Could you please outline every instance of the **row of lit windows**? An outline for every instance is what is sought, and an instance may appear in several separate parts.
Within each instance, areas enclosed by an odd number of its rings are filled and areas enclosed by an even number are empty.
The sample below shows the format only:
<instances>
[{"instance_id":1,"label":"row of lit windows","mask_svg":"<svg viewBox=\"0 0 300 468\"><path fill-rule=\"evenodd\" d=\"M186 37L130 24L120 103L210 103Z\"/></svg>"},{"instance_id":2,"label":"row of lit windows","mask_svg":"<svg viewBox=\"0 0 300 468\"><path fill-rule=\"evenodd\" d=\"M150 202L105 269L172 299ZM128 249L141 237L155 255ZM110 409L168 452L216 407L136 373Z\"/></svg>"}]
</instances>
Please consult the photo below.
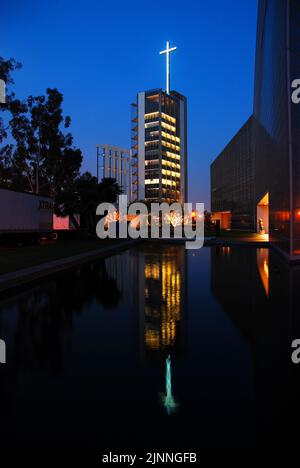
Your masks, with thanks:
<instances>
[{"instance_id":1,"label":"row of lit windows","mask_svg":"<svg viewBox=\"0 0 300 468\"><path fill-rule=\"evenodd\" d=\"M176 169L180 169L180 167L181 167L179 163L177 163L163 159L162 160L162 165L170 167ZM151 166L158 165L159 163L159 159L151 159L145 161L145 166Z\"/></svg>"},{"instance_id":2,"label":"row of lit windows","mask_svg":"<svg viewBox=\"0 0 300 468\"><path fill-rule=\"evenodd\" d=\"M162 127L168 130L174 132L172 133L176 133L176 128L173 126L162 121L161 123Z\"/></svg>"},{"instance_id":3,"label":"row of lit windows","mask_svg":"<svg viewBox=\"0 0 300 468\"><path fill-rule=\"evenodd\" d=\"M170 116L169 115L162 112L161 114L164 119L175 124L176 124L176 119L174 117Z\"/></svg>"},{"instance_id":4,"label":"row of lit windows","mask_svg":"<svg viewBox=\"0 0 300 468\"><path fill-rule=\"evenodd\" d=\"M145 120L151 120L155 118L159 117L159 113L158 111L156 112L148 113L144 115ZM176 120L174 117L170 116L169 115L162 112L161 115L162 118L169 122L176 124Z\"/></svg>"},{"instance_id":5,"label":"row of lit windows","mask_svg":"<svg viewBox=\"0 0 300 468\"><path fill-rule=\"evenodd\" d=\"M167 151L165 152L162 153L162 154L168 157L178 160L180 160L180 155Z\"/></svg>"},{"instance_id":6,"label":"row of lit windows","mask_svg":"<svg viewBox=\"0 0 300 468\"><path fill-rule=\"evenodd\" d=\"M174 193L178 193L179 195L180 191L180 190L175 189L171 189L171 192L170 189L162 189L163 195L166 196Z\"/></svg>"},{"instance_id":7,"label":"row of lit windows","mask_svg":"<svg viewBox=\"0 0 300 468\"><path fill-rule=\"evenodd\" d=\"M159 176L159 171L152 171L154 172L146 173L145 176L145 183L146 185L153 184L158 184ZM163 176L166 178L161 180L166 180L178 183L179 185L180 181L180 175L176 176L174 175L170 176L164 173Z\"/></svg>"},{"instance_id":8,"label":"row of lit windows","mask_svg":"<svg viewBox=\"0 0 300 468\"><path fill-rule=\"evenodd\" d=\"M162 165L178 169L180 169L180 164L169 161L162 159Z\"/></svg>"},{"instance_id":9,"label":"row of lit windows","mask_svg":"<svg viewBox=\"0 0 300 468\"><path fill-rule=\"evenodd\" d=\"M161 125L162 127L169 131L173 133L176 133L176 128L173 126L163 121L162 120ZM159 127L160 126L159 121L153 121L145 123L145 129L149 129L155 127Z\"/></svg>"},{"instance_id":10,"label":"row of lit windows","mask_svg":"<svg viewBox=\"0 0 300 468\"><path fill-rule=\"evenodd\" d=\"M166 179L162 179L162 184L165 185L173 186L177 186L179 181ZM153 178L151 179L145 179L145 185L154 185L159 184L159 179L157 178Z\"/></svg>"},{"instance_id":11,"label":"row of lit windows","mask_svg":"<svg viewBox=\"0 0 300 468\"><path fill-rule=\"evenodd\" d=\"M157 136L159 136L159 130L154 130L156 131L149 132L149 134L147 134L147 139L146 143L149 141L153 142L160 141L155 138ZM161 133L163 137L167 139L175 142L180 143L180 138L166 133L162 131ZM173 149L177 149L178 148L178 152L180 149L180 147L178 147ZM150 141L149 138L152 138ZM173 144L171 143L167 142L170 144Z\"/></svg>"},{"instance_id":12,"label":"row of lit windows","mask_svg":"<svg viewBox=\"0 0 300 468\"><path fill-rule=\"evenodd\" d=\"M145 183L146 185L153 184L159 184L159 179L145 179Z\"/></svg>"},{"instance_id":13,"label":"row of lit windows","mask_svg":"<svg viewBox=\"0 0 300 468\"><path fill-rule=\"evenodd\" d=\"M176 177L180 178L180 173L178 172L162 169L162 174L166 175L170 177Z\"/></svg>"},{"instance_id":14,"label":"row of lit windows","mask_svg":"<svg viewBox=\"0 0 300 468\"><path fill-rule=\"evenodd\" d=\"M170 152L170 148L166 148L168 147L162 145L161 147L162 151L162 155L165 156L172 157L176 157L176 159L180 159L180 151L172 150Z\"/></svg>"},{"instance_id":15,"label":"row of lit windows","mask_svg":"<svg viewBox=\"0 0 300 468\"><path fill-rule=\"evenodd\" d=\"M162 165L166 167L168 169L163 169L167 175L172 175L168 173L175 173L173 174L180 176L180 172L177 172L176 169L180 171L180 164L176 164L172 162L164 160L162 160ZM157 158L156 160L146 161L145 162L145 169L147 170L158 169L160 166L159 161Z\"/></svg>"},{"instance_id":16,"label":"row of lit windows","mask_svg":"<svg viewBox=\"0 0 300 468\"><path fill-rule=\"evenodd\" d=\"M151 113L145 114L144 118L146 119L144 120L151 120L155 118L159 117L159 112L155 112Z\"/></svg>"},{"instance_id":17,"label":"row of lit windows","mask_svg":"<svg viewBox=\"0 0 300 468\"><path fill-rule=\"evenodd\" d=\"M180 138L176 136L174 136L164 132L163 130L161 133L163 137L170 139L173 141L175 141L179 143L180 143Z\"/></svg>"},{"instance_id":18,"label":"row of lit windows","mask_svg":"<svg viewBox=\"0 0 300 468\"><path fill-rule=\"evenodd\" d=\"M154 180L158 178L159 178L160 170L159 172L159 167L148 170L146 170L145 175L145 180ZM181 177L180 173L177 173L173 171L170 171L162 170L162 175L170 180L172 180L180 182L180 177Z\"/></svg>"},{"instance_id":19,"label":"row of lit windows","mask_svg":"<svg viewBox=\"0 0 300 468\"><path fill-rule=\"evenodd\" d=\"M178 184L178 182L172 180L162 179L162 184L168 186L177 186Z\"/></svg>"},{"instance_id":20,"label":"row of lit windows","mask_svg":"<svg viewBox=\"0 0 300 468\"><path fill-rule=\"evenodd\" d=\"M150 140L152 141L147 141L145 142L145 146L153 146L151 145L155 146L155 144L158 145L159 141L160 140Z\"/></svg>"},{"instance_id":21,"label":"row of lit windows","mask_svg":"<svg viewBox=\"0 0 300 468\"><path fill-rule=\"evenodd\" d=\"M151 128L157 126L158 128L159 124L159 121L153 121L151 122L145 123L145 127L146 129Z\"/></svg>"},{"instance_id":22,"label":"row of lit windows","mask_svg":"<svg viewBox=\"0 0 300 468\"><path fill-rule=\"evenodd\" d=\"M172 144L164 140L162 140L162 145L167 146L165 147L170 148L174 150L180 151L180 146Z\"/></svg>"},{"instance_id":23,"label":"row of lit windows","mask_svg":"<svg viewBox=\"0 0 300 468\"><path fill-rule=\"evenodd\" d=\"M159 160L159 151L157 147L158 143L159 142L155 142L149 141L150 142L145 142L146 149L145 156L145 164L149 164L153 161L154 162L158 162ZM177 154L170 151L164 151L163 149L162 154L162 164L166 165L170 165L175 168L180 168L180 164L179 163L181 159L181 158L180 154ZM150 149L151 147L155 149Z\"/></svg>"}]
</instances>

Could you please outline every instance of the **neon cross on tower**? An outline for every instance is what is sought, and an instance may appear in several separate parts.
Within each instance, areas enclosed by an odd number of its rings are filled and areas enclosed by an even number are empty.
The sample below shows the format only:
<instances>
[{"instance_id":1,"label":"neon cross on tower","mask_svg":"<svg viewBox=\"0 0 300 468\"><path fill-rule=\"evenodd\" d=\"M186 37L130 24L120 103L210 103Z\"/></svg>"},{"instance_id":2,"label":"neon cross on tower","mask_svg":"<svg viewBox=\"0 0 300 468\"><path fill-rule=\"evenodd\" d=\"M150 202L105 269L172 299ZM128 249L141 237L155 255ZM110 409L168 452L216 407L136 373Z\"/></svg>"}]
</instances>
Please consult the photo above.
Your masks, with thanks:
<instances>
[{"instance_id":1,"label":"neon cross on tower","mask_svg":"<svg viewBox=\"0 0 300 468\"><path fill-rule=\"evenodd\" d=\"M176 50L178 48L176 47L170 48L169 41L167 41L167 45L166 50L160 52L160 55L165 54L166 54L166 93L169 94L170 94L170 53Z\"/></svg>"}]
</instances>

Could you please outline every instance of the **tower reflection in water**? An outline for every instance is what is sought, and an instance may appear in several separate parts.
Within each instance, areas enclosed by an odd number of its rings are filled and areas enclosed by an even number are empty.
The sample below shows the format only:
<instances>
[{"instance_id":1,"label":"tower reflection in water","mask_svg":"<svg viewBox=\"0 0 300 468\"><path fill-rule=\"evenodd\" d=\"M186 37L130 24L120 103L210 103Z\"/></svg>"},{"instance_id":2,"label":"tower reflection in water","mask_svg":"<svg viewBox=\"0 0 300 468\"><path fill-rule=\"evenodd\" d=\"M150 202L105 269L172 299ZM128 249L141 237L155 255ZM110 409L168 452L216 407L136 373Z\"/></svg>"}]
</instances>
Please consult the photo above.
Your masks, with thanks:
<instances>
[{"instance_id":1,"label":"tower reflection in water","mask_svg":"<svg viewBox=\"0 0 300 468\"><path fill-rule=\"evenodd\" d=\"M248 342L252 350L255 373L257 433L257 445L264 447L289 447L298 446L299 431L297 424L300 414L298 401L300 389L300 367L293 364L291 360L292 349L291 345L293 340L300 337L300 266L291 266L272 250L249 248L221 248L211 249L211 288L214 296Z\"/></svg>"},{"instance_id":2,"label":"tower reflection in water","mask_svg":"<svg viewBox=\"0 0 300 468\"><path fill-rule=\"evenodd\" d=\"M150 250L148 247L145 253L139 256L140 268L144 270L144 274L141 278L140 289L139 314L140 326L143 331L143 339L141 343L141 350L143 355L148 359L154 359L160 356L166 357L170 354L173 357L180 354L184 351L185 343L185 329L184 304L186 293L186 253L183 246L166 246L162 249L158 247L154 246Z\"/></svg>"},{"instance_id":3,"label":"tower reflection in water","mask_svg":"<svg viewBox=\"0 0 300 468\"><path fill-rule=\"evenodd\" d=\"M178 357L184 353L186 344L186 306L185 308L187 277L187 254L183 245L147 245L133 251L111 258L106 261L107 270L117 283L120 290L131 291L132 302L137 320L139 354L144 362L155 363L160 366L165 375L165 393L159 395L168 414L173 413L178 406L173 395L172 380L172 367ZM121 277L125 283L121 284Z\"/></svg>"},{"instance_id":4,"label":"tower reflection in water","mask_svg":"<svg viewBox=\"0 0 300 468\"><path fill-rule=\"evenodd\" d=\"M140 342L140 350L146 360L158 360L165 363L165 394L161 395L161 400L168 415L172 414L179 406L175 401L172 389L172 363L178 356L184 352L186 332L185 328L186 320L186 310L185 306L187 273L186 262L186 252L183 246L165 246L161 248L155 245L139 256L140 268L145 274L141 275L139 308L138 312L140 325L140 336L144 338Z\"/></svg>"},{"instance_id":5,"label":"tower reflection in water","mask_svg":"<svg viewBox=\"0 0 300 468\"><path fill-rule=\"evenodd\" d=\"M127 295L134 307L138 325L139 351L143 360L153 360L165 358L169 355L173 357L181 355L185 348L185 307L187 274L186 269L186 253L184 246L148 245L110 258L106 260L106 268L110 277L114 279L123 296Z\"/></svg>"}]
</instances>

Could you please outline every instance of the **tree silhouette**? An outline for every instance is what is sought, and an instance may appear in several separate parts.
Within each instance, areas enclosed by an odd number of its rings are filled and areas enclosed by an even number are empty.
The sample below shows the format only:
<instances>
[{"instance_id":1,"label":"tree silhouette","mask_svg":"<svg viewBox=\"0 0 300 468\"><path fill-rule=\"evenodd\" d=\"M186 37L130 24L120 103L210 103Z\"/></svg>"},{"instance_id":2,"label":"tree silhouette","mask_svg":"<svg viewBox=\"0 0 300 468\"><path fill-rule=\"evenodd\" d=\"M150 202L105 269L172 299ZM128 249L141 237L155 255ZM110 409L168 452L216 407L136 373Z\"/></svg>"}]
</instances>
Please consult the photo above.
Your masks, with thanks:
<instances>
[{"instance_id":1,"label":"tree silhouette","mask_svg":"<svg viewBox=\"0 0 300 468\"><path fill-rule=\"evenodd\" d=\"M99 184L97 178L86 172L76 179L73 185L66 190L61 190L57 195L55 199L55 213L59 216L70 216L71 219L75 227L78 227L75 215L79 214L81 218L81 225L85 227L88 233L95 233L96 217L96 209L99 204L104 202L115 203L118 196L123 191L114 178L104 178Z\"/></svg>"},{"instance_id":2,"label":"tree silhouette","mask_svg":"<svg viewBox=\"0 0 300 468\"><path fill-rule=\"evenodd\" d=\"M56 89L48 89L45 96L29 97L25 103L12 109L12 118L10 122L11 132L16 143L12 153L12 164L15 184L19 185L25 179L27 184L24 188L36 193L44 193L54 196L63 188L67 188L78 175L82 161L82 154L80 150L73 147L73 136L69 133L62 131L70 127L71 120L69 116L63 117L62 105L63 95Z\"/></svg>"},{"instance_id":3,"label":"tree silhouette","mask_svg":"<svg viewBox=\"0 0 300 468\"><path fill-rule=\"evenodd\" d=\"M21 68L21 64L17 62L12 58L6 60L0 56L0 79L6 83L6 103L0 103L0 120L0 145L7 139L9 132L9 119L11 108L21 105L20 101L16 100L14 93L10 92L10 85L15 84L12 75L13 71ZM10 143L6 143L0 149L0 185L9 185L12 177L11 168L12 150L14 146ZM6 118L4 119L3 114Z\"/></svg>"}]
</instances>

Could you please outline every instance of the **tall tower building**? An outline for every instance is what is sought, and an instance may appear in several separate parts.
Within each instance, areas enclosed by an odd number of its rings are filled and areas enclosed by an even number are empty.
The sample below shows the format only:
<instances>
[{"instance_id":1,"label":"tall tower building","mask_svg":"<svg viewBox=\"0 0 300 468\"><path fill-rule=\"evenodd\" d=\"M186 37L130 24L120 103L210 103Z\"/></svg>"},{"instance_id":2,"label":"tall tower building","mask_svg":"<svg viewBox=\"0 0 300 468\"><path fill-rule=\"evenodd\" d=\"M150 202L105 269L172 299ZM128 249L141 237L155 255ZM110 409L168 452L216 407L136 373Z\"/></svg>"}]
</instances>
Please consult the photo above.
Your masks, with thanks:
<instances>
[{"instance_id":1,"label":"tall tower building","mask_svg":"<svg viewBox=\"0 0 300 468\"><path fill-rule=\"evenodd\" d=\"M165 202L169 203L178 202L182 204L187 201L187 99L176 91L170 91L170 64L169 55L175 48L170 49L167 42L167 49L161 53L167 55L167 80L166 91L159 89L141 92L137 96L137 101L133 104L132 127L132 162L133 166L132 187L132 200L144 200L152 202Z\"/></svg>"}]
</instances>

